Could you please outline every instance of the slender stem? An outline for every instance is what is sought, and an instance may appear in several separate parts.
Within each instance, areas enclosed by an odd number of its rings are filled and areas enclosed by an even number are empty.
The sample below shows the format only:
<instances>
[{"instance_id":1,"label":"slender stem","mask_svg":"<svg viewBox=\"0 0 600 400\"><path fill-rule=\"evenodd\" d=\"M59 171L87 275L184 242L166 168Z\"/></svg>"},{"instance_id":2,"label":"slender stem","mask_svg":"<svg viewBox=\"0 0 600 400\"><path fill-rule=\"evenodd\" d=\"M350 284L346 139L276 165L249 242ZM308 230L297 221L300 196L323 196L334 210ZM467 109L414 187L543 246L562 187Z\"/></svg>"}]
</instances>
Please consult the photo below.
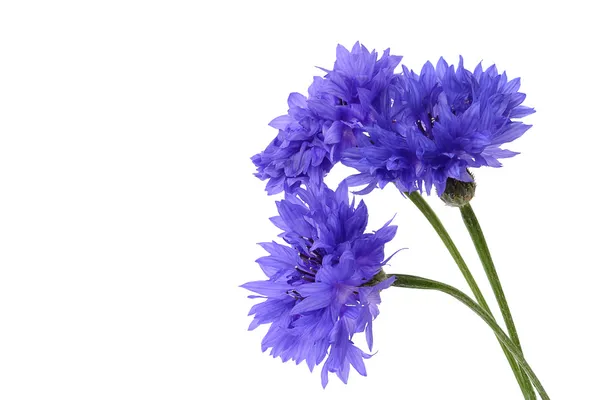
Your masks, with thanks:
<instances>
[{"instance_id":1,"label":"slender stem","mask_svg":"<svg viewBox=\"0 0 600 400\"><path fill-rule=\"evenodd\" d=\"M469 269L453 241L442 223L426 201L418 192L414 191L408 195L409 198L423 214L430 223L450 253L467 282L477 301L485 310L489 312L489 307L483 295Z\"/></svg>"},{"instance_id":2,"label":"slender stem","mask_svg":"<svg viewBox=\"0 0 600 400\"><path fill-rule=\"evenodd\" d=\"M543 400L551 400L541 383L531 368L526 361L521 351L505 333L490 314L468 296L459 290L449 285L439 282L420 277L397 274L388 274L396 278L392 285L398 287L437 290L447 294L455 298L467 306L481 318L491 327L499 341L503 343L517 361L528 376Z\"/></svg>"},{"instance_id":3,"label":"slender stem","mask_svg":"<svg viewBox=\"0 0 600 400\"><path fill-rule=\"evenodd\" d=\"M500 308L502 315L507 327L509 335L516 346L522 351L521 345L511 313L503 290L487 244L484 235L473 210L468 202L466 205L460 208L461 214L464 222L468 230L483 265L484 269Z\"/></svg>"},{"instance_id":4,"label":"slender stem","mask_svg":"<svg viewBox=\"0 0 600 400\"><path fill-rule=\"evenodd\" d=\"M405 195L414 203L430 223L450 253L468 284L477 301L486 312L493 318L491 311L483 295L469 269L459 251L442 223L426 201L417 191ZM529 383L527 376L522 373L518 364L504 344L500 344L521 389L525 399L535 399L535 394Z\"/></svg>"}]
</instances>

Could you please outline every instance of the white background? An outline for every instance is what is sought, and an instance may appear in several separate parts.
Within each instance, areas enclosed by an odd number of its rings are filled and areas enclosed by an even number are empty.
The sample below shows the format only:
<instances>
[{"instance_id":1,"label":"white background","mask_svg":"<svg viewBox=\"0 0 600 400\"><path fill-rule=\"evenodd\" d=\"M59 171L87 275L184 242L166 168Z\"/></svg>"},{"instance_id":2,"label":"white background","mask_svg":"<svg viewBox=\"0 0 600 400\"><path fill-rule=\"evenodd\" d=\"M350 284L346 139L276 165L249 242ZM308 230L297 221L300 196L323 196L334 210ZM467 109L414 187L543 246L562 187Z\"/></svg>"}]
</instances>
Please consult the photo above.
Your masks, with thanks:
<instances>
[{"instance_id":1,"label":"white background","mask_svg":"<svg viewBox=\"0 0 600 400\"><path fill-rule=\"evenodd\" d=\"M285 112L288 92L305 92L319 66L332 68L337 42L350 47L357 39L380 52L389 47L413 69L442 55L454 63L462 53L469 69L481 60L522 78L522 89L537 113L525 120L535 126L507 149L523 152L500 168L475 170L479 186L473 205L488 238L529 361L553 399L599 399L598 256L598 94L597 15L588 1L396 1L211 2L153 1L44 2L4 1L0 7L0 399L331 399L520 399L520 391L491 331L466 308L443 294L392 288L383 293L382 312L375 325L376 356L367 361L368 378L352 373L347 387L332 376L328 389L321 389L319 374L261 353L260 340L266 329L246 332L252 302L239 284L263 278L254 260L265 253L254 243L274 239L278 232L266 218L275 214L274 197L267 197L249 158L266 146L276 132L266 123ZM387 250L408 247L393 259L388 271L419 274L468 289L448 254L419 212L392 187L366 196L373 230L397 212L398 235ZM492 296L458 213L433 197L428 200L446 224L491 302ZM334 185L350 172L336 167L327 183Z\"/></svg>"}]
</instances>

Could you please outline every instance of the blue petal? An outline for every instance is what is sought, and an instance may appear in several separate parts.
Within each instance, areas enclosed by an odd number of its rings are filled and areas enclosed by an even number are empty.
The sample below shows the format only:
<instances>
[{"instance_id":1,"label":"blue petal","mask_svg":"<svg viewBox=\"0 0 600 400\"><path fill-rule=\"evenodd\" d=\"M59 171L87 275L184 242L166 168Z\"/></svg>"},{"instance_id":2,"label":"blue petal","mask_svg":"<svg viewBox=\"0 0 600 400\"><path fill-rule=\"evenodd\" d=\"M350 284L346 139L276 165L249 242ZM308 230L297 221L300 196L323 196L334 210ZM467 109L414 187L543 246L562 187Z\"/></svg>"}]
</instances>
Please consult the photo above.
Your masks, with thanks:
<instances>
[{"instance_id":1,"label":"blue petal","mask_svg":"<svg viewBox=\"0 0 600 400\"><path fill-rule=\"evenodd\" d=\"M304 299L297 303L291 311L292 314L299 314L320 309L324 308L330 305L331 301L331 293L325 291L318 293L314 294Z\"/></svg>"},{"instance_id":2,"label":"blue petal","mask_svg":"<svg viewBox=\"0 0 600 400\"><path fill-rule=\"evenodd\" d=\"M527 125L520 122L514 122L509 125L507 129L506 129L495 137L493 139L491 143L492 144L496 145L510 142L518 138L524 134L532 125Z\"/></svg>"},{"instance_id":3,"label":"blue petal","mask_svg":"<svg viewBox=\"0 0 600 400\"><path fill-rule=\"evenodd\" d=\"M305 96L299 93L291 93L288 98L288 103L289 107L293 107L306 108L307 106L307 100Z\"/></svg>"},{"instance_id":4,"label":"blue petal","mask_svg":"<svg viewBox=\"0 0 600 400\"><path fill-rule=\"evenodd\" d=\"M293 118L288 115L283 115L278 117L277 117L270 122L269 125L270 126L277 129L284 130L292 123L295 122Z\"/></svg>"},{"instance_id":5,"label":"blue petal","mask_svg":"<svg viewBox=\"0 0 600 400\"><path fill-rule=\"evenodd\" d=\"M248 282L240 286L246 289L259 294L272 297L273 296L279 296L284 294L289 288L290 290L290 285L286 283L282 283L267 281L256 281L252 282Z\"/></svg>"},{"instance_id":6,"label":"blue petal","mask_svg":"<svg viewBox=\"0 0 600 400\"><path fill-rule=\"evenodd\" d=\"M325 144L332 144L339 143L342 139L343 131L348 127L340 121L335 121L329 128L325 133L324 140Z\"/></svg>"}]
</instances>

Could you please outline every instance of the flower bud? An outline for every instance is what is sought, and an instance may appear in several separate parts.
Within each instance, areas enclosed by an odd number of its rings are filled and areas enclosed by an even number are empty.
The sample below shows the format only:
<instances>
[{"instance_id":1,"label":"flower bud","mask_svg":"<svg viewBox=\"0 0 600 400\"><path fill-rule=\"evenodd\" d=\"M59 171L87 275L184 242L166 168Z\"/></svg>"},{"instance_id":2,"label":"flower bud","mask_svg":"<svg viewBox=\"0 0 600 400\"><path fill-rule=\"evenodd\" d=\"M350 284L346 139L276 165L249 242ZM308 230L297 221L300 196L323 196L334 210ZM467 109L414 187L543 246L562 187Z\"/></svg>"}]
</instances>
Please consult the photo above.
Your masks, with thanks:
<instances>
[{"instance_id":1,"label":"flower bud","mask_svg":"<svg viewBox=\"0 0 600 400\"><path fill-rule=\"evenodd\" d=\"M468 170L469 175L474 179L470 182L461 181L451 178L447 179L446 187L444 192L441 196L442 201L447 205L454 207L462 207L469 203L475 194L476 185L473 174Z\"/></svg>"}]
</instances>

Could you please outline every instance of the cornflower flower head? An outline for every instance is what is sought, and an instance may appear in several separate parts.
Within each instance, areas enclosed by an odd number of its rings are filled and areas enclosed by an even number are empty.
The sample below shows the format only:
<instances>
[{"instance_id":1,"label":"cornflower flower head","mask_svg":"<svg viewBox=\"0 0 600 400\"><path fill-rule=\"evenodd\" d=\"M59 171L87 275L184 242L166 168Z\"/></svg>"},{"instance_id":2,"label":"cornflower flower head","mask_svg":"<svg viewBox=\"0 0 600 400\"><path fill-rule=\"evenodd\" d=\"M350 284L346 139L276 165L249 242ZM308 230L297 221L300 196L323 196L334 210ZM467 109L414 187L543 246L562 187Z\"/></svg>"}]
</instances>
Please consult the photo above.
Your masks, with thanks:
<instances>
[{"instance_id":1,"label":"cornflower flower head","mask_svg":"<svg viewBox=\"0 0 600 400\"><path fill-rule=\"evenodd\" d=\"M403 192L422 191L423 186L428 195L434 185L439 196L444 193L448 178L471 183L472 178L466 169L484 166L501 167L500 159L519 154L500 147L518 138L532 126L513 120L533 113L534 109L520 105L525 100L525 94L518 92L520 85L519 78L508 81L506 73L499 74L494 65L484 71L480 63L473 72L464 69L462 56L456 69L441 58L435 68L430 62L426 63L419 75L403 66L403 73L398 75L380 98L381 104L377 124L368 128L369 141L361 146L349 149L344 154L342 162L361 172L349 178L348 182L351 186L368 184L360 193L365 193L392 182Z\"/></svg>"},{"instance_id":2,"label":"cornflower flower head","mask_svg":"<svg viewBox=\"0 0 600 400\"><path fill-rule=\"evenodd\" d=\"M287 114L274 119L269 125L278 129L278 133L265 150L251 158L257 169L256 176L263 180L268 180L266 188L268 194L275 194L284 191L290 193L309 182L320 184L325 176L340 159L344 150L358 145L368 139L364 134L365 127L372 125L375 121L377 100L379 95L390 83L393 78L394 70L401 60L401 56L391 56L388 48L379 59L376 51L370 52L357 42L350 51L338 44L337 57L332 70L323 69L327 74L323 77L315 77L308 91L308 98L299 93L291 93L288 99L289 110Z\"/></svg>"},{"instance_id":3,"label":"cornflower flower head","mask_svg":"<svg viewBox=\"0 0 600 400\"><path fill-rule=\"evenodd\" d=\"M371 357L351 341L356 333L365 332L368 346L371 351L373 343L373 321L379 312L380 291L392 285L393 278L385 279L381 267L388 261L384 259L384 245L394 237L397 228L387 223L374 233L365 233L368 217L367 208L362 200L356 207L354 201L349 202L347 185L341 184L335 192L323 185L300 188L277 203L279 215L270 220L283 231L280 235L287 245L274 242L260 244L270 254L257 260L268 279L245 284L241 286L258 294L249 297L265 299L252 307L249 314L254 316L250 330L262 324L271 324L262 342L262 351L271 349L270 354L285 361L292 360L298 364L304 361L311 371L324 360L321 376L323 388L327 385L329 372L335 373L346 384L351 366L361 375L367 375L363 360Z\"/></svg>"}]
</instances>

